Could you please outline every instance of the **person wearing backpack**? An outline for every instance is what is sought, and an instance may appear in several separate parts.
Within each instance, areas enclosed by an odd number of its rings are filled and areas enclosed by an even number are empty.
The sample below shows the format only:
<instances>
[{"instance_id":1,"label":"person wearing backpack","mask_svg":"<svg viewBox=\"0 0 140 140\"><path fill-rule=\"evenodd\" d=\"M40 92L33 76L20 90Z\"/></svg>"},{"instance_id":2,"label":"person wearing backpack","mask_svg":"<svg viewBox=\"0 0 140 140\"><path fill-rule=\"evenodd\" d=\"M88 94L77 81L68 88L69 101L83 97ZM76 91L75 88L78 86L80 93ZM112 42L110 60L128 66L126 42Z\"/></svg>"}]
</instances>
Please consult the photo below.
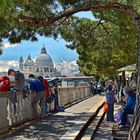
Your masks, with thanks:
<instances>
[{"instance_id":1,"label":"person wearing backpack","mask_svg":"<svg viewBox=\"0 0 140 140\"><path fill-rule=\"evenodd\" d=\"M32 93L33 95L34 93L34 98L32 102L33 109L34 115L34 119L38 119L46 117L45 116L45 109L46 95L45 88L40 80L36 78L34 78L36 77L32 74L29 75L30 83L30 89ZM41 114L39 114L37 108L37 103L40 102L41 112Z\"/></svg>"},{"instance_id":2,"label":"person wearing backpack","mask_svg":"<svg viewBox=\"0 0 140 140\"><path fill-rule=\"evenodd\" d=\"M22 93L23 93L24 83L25 85L25 79L24 74L19 71L16 71L12 69L9 69L8 71L8 75L14 77L16 82L15 85L16 86L18 91Z\"/></svg>"}]
</instances>

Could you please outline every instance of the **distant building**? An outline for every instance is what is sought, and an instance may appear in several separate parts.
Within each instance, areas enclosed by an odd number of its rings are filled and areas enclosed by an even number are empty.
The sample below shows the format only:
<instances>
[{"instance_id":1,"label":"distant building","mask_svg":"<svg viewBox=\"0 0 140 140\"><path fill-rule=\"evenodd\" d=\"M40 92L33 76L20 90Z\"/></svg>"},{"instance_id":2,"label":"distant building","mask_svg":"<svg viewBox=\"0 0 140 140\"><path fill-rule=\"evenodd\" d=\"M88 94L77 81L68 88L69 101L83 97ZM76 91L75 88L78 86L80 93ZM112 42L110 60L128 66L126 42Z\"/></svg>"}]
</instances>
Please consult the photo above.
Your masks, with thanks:
<instances>
[{"instance_id":1,"label":"distant building","mask_svg":"<svg viewBox=\"0 0 140 140\"><path fill-rule=\"evenodd\" d=\"M92 76L72 76L70 77L64 77L54 78L53 81L57 81L58 82L58 86L63 87L70 87L83 86L87 86L91 85L89 84L91 81L95 81L95 78ZM53 79L48 79L48 81L49 81Z\"/></svg>"},{"instance_id":2,"label":"distant building","mask_svg":"<svg viewBox=\"0 0 140 140\"><path fill-rule=\"evenodd\" d=\"M25 75L29 75L31 73L38 75L41 75L45 77L57 77L61 76L61 75L54 66L53 62L50 56L48 55L45 47L44 46L41 50L41 52L37 57L35 60L35 63L32 59L30 53L29 55L27 59L27 60L24 61L22 56L20 57L19 64L19 70L23 72Z\"/></svg>"}]
</instances>

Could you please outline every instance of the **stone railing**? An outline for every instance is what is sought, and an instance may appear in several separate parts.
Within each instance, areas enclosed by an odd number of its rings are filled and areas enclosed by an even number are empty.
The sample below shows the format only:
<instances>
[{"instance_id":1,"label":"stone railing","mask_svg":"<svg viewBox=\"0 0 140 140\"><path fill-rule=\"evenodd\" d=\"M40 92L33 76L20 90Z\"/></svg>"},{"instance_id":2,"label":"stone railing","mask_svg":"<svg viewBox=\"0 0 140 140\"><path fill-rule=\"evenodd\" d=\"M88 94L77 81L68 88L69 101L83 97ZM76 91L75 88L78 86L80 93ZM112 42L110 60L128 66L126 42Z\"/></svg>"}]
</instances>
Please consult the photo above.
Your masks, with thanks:
<instances>
[{"instance_id":1,"label":"stone railing","mask_svg":"<svg viewBox=\"0 0 140 140\"><path fill-rule=\"evenodd\" d=\"M86 87L82 86L84 87L75 87L61 88L58 89L58 93L59 105L64 105L64 106L72 103L81 99L90 95L90 89Z\"/></svg>"},{"instance_id":2,"label":"stone railing","mask_svg":"<svg viewBox=\"0 0 140 140\"><path fill-rule=\"evenodd\" d=\"M2 133L6 131L14 126L15 126L30 120L33 118L32 104L33 96L32 94L28 94L30 95L24 99L22 95L18 93L17 94L17 101L14 105L9 98L9 94L6 92L1 92L0 95L0 109L0 133ZM59 105L64 105L64 106L72 103L90 95L90 88L88 87L70 87L66 88L58 88L58 97ZM54 103L50 103L52 104L49 104L49 111L54 109Z\"/></svg>"},{"instance_id":3,"label":"stone railing","mask_svg":"<svg viewBox=\"0 0 140 140\"><path fill-rule=\"evenodd\" d=\"M7 103L8 101L6 95L5 97L5 93L0 93L0 133L2 133L7 130L8 130L9 123L7 117L8 117L7 112Z\"/></svg>"}]
</instances>

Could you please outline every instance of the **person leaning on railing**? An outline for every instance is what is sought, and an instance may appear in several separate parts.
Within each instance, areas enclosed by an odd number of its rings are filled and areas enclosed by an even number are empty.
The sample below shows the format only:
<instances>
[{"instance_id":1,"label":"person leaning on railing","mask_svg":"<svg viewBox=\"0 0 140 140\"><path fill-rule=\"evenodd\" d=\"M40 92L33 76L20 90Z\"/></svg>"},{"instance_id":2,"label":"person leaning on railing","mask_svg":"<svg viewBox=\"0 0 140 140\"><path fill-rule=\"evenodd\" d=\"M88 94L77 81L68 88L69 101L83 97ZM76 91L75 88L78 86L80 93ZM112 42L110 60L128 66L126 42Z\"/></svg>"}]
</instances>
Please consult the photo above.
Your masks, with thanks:
<instances>
[{"instance_id":1,"label":"person leaning on railing","mask_svg":"<svg viewBox=\"0 0 140 140\"><path fill-rule=\"evenodd\" d=\"M14 81L11 86L12 86L16 87L19 92L22 93L23 91L24 86L25 82L25 79L24 74L19 71L16 71L12 69L10 69L8 70L8 74L11 78L15 79L13 81L15 80L15 84Z\"/></svg>"},{"instance_id":2,"label":"person leaning on railing","mask_svg":"<svg viewBox=\"0 0 140 140\"><path fill-rule=\"evenodd\" d=\"M35 78L33 74L31 74L29 75L30 83L30 88L33 95L34 93L34 98L32 103L34 115L34 119L38 119L46 117L45 116L45 107L46 95L45 88L39 79ZM37 103L40 102L41 110L41 114L39 115L37 108Z\"/></svg>"}]
</instances>

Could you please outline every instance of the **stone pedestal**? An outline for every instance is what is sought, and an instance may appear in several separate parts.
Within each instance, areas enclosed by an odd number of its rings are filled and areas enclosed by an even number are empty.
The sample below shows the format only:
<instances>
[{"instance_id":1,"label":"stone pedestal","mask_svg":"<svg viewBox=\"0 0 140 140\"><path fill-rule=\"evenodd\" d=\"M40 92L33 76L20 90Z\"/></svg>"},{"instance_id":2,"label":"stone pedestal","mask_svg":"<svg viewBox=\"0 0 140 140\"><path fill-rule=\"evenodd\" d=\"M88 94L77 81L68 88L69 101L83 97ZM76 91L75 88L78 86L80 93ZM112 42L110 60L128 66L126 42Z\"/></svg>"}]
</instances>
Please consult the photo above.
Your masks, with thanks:
<instances>
[{"instance_id":1,"label":"stone pedestal","mask_svg":"<svg viewBox=\"0 0 140 140\"><path fill-rule=\"evenodd\" d=\"M8 130L8 127L9 123L8 125L7 112L7 97L0 97L0 134Z\"/></svg>"}]
</instances>

